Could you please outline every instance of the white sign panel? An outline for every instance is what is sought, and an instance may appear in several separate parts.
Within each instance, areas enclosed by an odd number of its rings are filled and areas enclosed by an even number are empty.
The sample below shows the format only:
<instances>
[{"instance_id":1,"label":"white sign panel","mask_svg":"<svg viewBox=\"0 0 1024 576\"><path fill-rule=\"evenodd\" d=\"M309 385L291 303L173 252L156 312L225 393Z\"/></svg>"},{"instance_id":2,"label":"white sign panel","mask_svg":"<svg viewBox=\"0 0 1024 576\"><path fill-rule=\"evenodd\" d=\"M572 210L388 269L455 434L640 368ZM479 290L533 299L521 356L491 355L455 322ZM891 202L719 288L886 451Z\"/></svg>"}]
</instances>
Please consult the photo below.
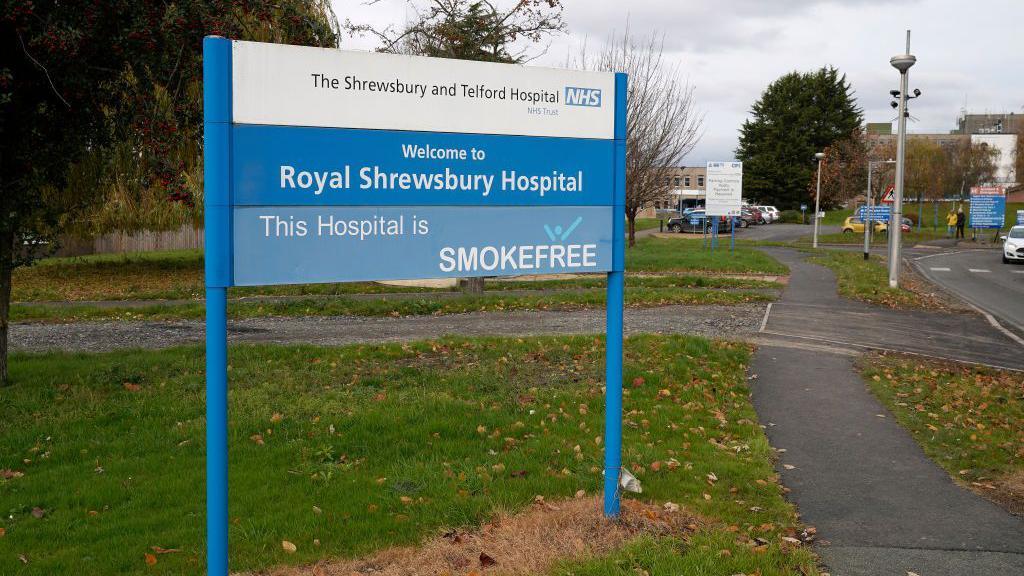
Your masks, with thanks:
<instances>
[{"instance_id":1,"label":"white sign panel","mask_svg":"<svg viewBox=\"0 0 1024 576\"><path fill-rule=\"evenodd\" d=\"M236 41L232 43L233 122L251 124L474 133L609 139L614 136L614 74L519 66L515 65Z\"/></svg>"},{"instance_id":2,"label":"white sign panel","mask_svg":"<svg viewBox=\"0 0 1024 576\"><path fill-rule=\"evenodd\" d=\"M741 212L742 194L742 162L708 162L706 172L706 214L716 216L739 216Z\"/></svg>"}]
</instances>

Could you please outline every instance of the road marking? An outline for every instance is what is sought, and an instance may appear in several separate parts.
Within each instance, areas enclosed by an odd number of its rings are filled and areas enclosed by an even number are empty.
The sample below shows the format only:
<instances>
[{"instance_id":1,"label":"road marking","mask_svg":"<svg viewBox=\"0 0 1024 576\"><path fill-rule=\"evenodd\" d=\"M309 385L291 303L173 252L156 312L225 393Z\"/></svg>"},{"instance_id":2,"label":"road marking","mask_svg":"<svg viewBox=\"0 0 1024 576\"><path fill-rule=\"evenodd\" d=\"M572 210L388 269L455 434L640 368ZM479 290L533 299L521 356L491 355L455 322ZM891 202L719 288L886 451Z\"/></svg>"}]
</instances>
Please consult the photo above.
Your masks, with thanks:
<instances>
[{"instance_id":1,"label":"road marking","mask_svg":"<svg viewBox=\"0 0 1024 576\"><path fill-rule=\"evenodd\" d=\"M772 303L770 301L767 305L765 313L762 322L760 326L759 332L764 332L767 324L772 307Z\"/></svg>"},{"instance_id":2,"label":"road marking","mask_svg":"<svg viewBox=\"0 0 1024 576\"><path fill-rule=\"evenodd\" d=\"M1024 274L1024 270L1013 270L1012 273L1020 274Z\"/></svg>"},{"instance_id":3,"label":"road marking","mask_svg":"<svg viewBox=\"0 0 1024 576\"><path fill-rule=\"evenodd\" d=\"M991 271L987 269L980 269L968 268L969 272L976 273L990 273Z\"/></svg>"},{"instance_id":4,"label":"road marking","mask_svg":"<svg viewBox=\"0 0 1024 576\"><path fill-rule=\"evenodd\" d=\"M945 267L931 267L930 269L931 271L942 272L949 272L951 268Z\"/></svg>"}]
</instances>

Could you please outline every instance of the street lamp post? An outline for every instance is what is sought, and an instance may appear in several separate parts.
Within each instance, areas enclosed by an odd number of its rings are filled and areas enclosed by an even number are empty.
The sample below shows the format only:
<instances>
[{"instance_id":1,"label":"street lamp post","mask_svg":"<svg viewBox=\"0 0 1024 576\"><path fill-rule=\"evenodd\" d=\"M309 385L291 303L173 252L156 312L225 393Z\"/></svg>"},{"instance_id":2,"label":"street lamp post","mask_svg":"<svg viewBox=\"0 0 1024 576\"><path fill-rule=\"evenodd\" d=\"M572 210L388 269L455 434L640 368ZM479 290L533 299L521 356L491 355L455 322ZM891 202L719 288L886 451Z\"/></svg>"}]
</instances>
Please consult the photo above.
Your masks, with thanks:
<instances>
[{"instance_id":1,"label":"street lamp post","mask_svg":"<svg viewBox=\"0 0 1024 576\"><path fill-rule=\"evenodd\" d=\"M820 197L821 173L821 163L825 156L823 152L819 152L814 154L818 164L817 167L817 183L815 199L814 224L812 248L818 248L819 223Z\"/></svg>"},{"instance_id":2,"label":"street lamp post","mask_svg":"<svg viewBox=\"0 0 1024 576\"><path fill-rule=\"evenodd\" d=\"M902 206L904 183L905 159L906 127L908 92L908 71L916 62L916 57L910 54L910 33L908 29L906 40L906 53L890 58L890 64L900 72L900 88L898 96L898 128L896 170L893 207L890 219L889 232L890 243L889 248L889 271L888 278L890 288L897 288L899 284L899 274L901 258Z\"/></svg>"},{"instance_id":3,"label":"street lamp post","mask_svg":"<svg viewBox=\"0 0 1024 576\"><path fill-rule=\"evenodd\" d=\"M873 221L871 217L871 211L873 199L872 192L872 174L873 166L877 164L894 164L895 160L886 160L884 161L868 161L868 168L867 201L866 199L864 222L865 226L864 245L864 260L868 260L870 251L870 240L872 235Z\"/></svg>"}]
</instances>

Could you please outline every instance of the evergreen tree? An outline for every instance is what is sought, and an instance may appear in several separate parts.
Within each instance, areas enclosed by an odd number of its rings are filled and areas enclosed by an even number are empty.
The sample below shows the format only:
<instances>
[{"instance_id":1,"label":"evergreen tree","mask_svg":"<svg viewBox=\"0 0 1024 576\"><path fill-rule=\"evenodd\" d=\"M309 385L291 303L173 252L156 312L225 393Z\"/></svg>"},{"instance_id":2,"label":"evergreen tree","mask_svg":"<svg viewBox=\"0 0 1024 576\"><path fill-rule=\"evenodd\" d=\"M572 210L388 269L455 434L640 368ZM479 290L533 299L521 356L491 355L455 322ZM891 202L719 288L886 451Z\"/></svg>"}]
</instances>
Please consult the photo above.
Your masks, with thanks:
<instances>
[{"instance_id":1,"label":"evergreen tree","mask_svg":"<svg viewBox=\"0 0 1024 576\"><path fill-rule=\"evenodd\" d=\"M807 183L813 175L815 168L814 153L822 151L857 130L862 122L862 112L856 103L852 87L835 68L825 67L812 73L791 72L771 83L751 109L752 118L744 122L736 155L744 164L744 196L785 208L794 208L808 199Z\"/></svg>"}]
</instances>

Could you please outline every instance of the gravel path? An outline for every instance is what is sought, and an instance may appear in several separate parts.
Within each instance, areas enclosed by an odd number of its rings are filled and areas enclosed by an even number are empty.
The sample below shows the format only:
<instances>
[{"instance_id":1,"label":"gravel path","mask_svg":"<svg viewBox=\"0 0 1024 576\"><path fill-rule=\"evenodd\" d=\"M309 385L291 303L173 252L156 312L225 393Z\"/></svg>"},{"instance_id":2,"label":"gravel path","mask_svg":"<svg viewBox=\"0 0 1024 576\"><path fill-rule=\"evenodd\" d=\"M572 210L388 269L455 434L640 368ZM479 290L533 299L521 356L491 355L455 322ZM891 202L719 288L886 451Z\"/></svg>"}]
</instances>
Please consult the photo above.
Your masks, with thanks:
<instances>
[{"instance_id":1,"label":"gravel path","mask_svg":"<svg viewBox=\"0 0 1024 576\"><path fill-rule=\"evenodd\" d=\"M604 309L560 311L485 312L449 315L390 318L344 316L328 317L263 318L229 322L229 339L233 342L300 343L335 345L369 342L407 341L449 335L477 336L548 335L597 333L605 331ZM201 342L204 335L204 324L199 321L147 322L118 321L114 322L82 322L70 324L11 324L10 342L12 351L23 352L54 350L79 351L104 351L133 348L158 348ZM764 311L764 304L745 304L732 306L671 306L626 310L625 327L627 333L674 333L733 337L756 334Z\"/></svg>"}]
</instances>

